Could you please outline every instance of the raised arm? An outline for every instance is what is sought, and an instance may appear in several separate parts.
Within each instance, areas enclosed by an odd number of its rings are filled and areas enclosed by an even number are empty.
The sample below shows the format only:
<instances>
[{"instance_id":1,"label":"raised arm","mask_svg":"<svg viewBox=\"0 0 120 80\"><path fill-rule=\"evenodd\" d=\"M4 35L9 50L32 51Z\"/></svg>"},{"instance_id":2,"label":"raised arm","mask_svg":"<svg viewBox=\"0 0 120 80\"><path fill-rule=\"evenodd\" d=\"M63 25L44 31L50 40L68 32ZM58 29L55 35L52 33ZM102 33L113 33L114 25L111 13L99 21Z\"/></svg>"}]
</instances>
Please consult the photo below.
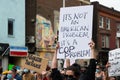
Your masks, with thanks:
<instances>
[{"instance_id":1,"label":"raised arm","mask_svg":"<svg viewBox=\"0 0 120 80\"><path fill-rule=\"evenodd\" d=\"M57 43L56 47L53 58L52 63L52 67L51 65L52 69L57 68L57 52L59 47L59 43Z\"/></svg>"},{"instance_id":2,"label":"raised arm","mask_svg":"<svg viewBox=\"0 0 120 80\"><path fill-rule=\"evenodd\" d=\"M92 40L89 44L89 45L91 49L91 57L92 59L96 59L97 51L95 48L95 44Z\"/></svg>"},{"instance_id":3,"label":"raised arm","mask_svg":"<svg viewBox=\"0 0 120 80\"><path fill-rule=\"evenodd\" d=\"M88 77L86 78L89 78L85 80L95 80L95 76L96 66L96 57L97 51L95 49L95 44L92 40L89 44L91 51L91 57L89 65L86 71L86 73Z\"/></svg>"}]
</instances>

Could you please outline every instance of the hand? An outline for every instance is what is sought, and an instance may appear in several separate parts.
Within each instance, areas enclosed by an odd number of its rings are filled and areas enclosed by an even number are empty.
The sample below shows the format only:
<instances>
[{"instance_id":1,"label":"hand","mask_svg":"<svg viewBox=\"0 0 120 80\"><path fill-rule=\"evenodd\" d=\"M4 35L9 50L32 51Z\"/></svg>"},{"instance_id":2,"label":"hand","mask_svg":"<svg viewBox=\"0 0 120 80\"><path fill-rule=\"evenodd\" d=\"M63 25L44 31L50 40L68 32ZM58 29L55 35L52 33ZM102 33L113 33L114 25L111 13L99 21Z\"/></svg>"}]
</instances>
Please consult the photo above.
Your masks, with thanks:
<instances>
[{"instance_id":1,"label":"hand","mask_svg":"<svg viewBox=\"0 0 120 80\"><path fill-rule=\"evenodd\" d=\"M60 46L58 41L56 45L56 50L58 50Z\"/></svg>"},{"instance_id":2,"label":"hand","mask_svg":"<svg viewBox=\"0 0 120 80\"><path fill-rule=\"evenodd\" d=\"M92 40L89 44L90 48L93 49L95 48L95 44Z\"/></svg>"},{"instance_id":3,"label":"hand","mask_svg":"<svg viewBox=\"0 0 120 80\"><path fill-rule=\"evenodd\" d=\"M107 62L106 66L105 64L106 68L109 68L111 66L109 62Z\"/></svg>"},{"instance_id":4,"label":"hand","mask_svg":"<svg viewBox=\"0 0 120 80\"><path fill-rule=\"evenodd\" d=\"M42 71L42 75L46 75L48 73L46 71Z\"/></svg>"}]
</instances>

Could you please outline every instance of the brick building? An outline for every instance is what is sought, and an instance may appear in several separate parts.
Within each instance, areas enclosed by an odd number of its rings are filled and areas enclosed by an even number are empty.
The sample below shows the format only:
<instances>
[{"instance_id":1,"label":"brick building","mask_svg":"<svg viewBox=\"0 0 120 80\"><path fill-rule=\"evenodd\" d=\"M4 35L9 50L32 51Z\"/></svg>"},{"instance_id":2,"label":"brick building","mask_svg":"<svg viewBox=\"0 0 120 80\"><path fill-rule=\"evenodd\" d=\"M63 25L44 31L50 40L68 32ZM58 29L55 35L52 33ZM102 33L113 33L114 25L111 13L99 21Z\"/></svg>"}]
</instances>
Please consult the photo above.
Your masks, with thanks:
<instances>
[{"instance_id":1,"label":"brick building","mask_svg":"<svg viewBox=\"0 0 120 80\"><path fill-rule=\"evenodd\" d=\"M93 2L90 4L94 5L94 10L93 27L93 38L96 44L96 48L97 48L99 52L99 56L98 56L100 63L101 61L103 65L104 64L107 62L108 58L108 51L116 48L119 47L120 41L119 43L119 39L120 35L119 36L120 28L120 12L115 10L113 9L115 8L109 8L102 5L97 2ZM51 52L55 49L53 48L40 48L35 45L37 45L36 40L37 36L36 38L36 15L39 15L43 17L48 21L48 19L51 23L52 30L53 30L56 35L57 33L59 21L59 11L62 6L63 8L63 1L61 0L51 0L53 1L45 0L26 0L26 44L29 48L29 52L34 53L36 51L42 54L45 53L43 56L51 56L47 53L53 53ZM90 0L85 0L81 2L80 0L66 0L65 2L65 6L76 6L85 5L90 3ZM34 40L29 40L32 38ZM30 42L31 41L33 42Z\"/></svg>"},{"instance_id":2,"label":"brick building","mask_svg":"<svg viewBox=\"0 0 120 80\"><path fill-rule=\"evenodd\" d=\"M115 10L113 9L115 8L109 8L102 5L97 2L92 2L92 3L94 6L94 16L93 25L94 29L93 27L94 31L93 29L94 33L93 31L93 37L96 44L96 48L97 48L99 52L99 56L98 56L100 63L101 61L103 65L106 64L106 63L108 59L108 54L109 50L111 50L119 47L120 41L119 43L120 39L118 31L120 26L120 12Z\"/></svg>"}]
</instances>

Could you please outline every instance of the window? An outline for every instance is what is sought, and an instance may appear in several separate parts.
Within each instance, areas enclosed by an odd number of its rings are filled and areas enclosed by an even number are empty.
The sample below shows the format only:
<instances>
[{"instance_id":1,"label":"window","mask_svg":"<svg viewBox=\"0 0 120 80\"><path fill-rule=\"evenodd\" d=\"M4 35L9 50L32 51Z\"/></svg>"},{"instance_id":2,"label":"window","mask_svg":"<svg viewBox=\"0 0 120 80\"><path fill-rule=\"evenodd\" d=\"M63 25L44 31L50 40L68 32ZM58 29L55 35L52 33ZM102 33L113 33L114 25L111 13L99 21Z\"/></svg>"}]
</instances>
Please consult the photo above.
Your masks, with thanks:
<instances>
[{"instance_id":1,"label":"window","mask_svg":"<svg viewBox=\"0 0 120 80\"><path fill-rule=\"evenodd\" d=\"M106 35L106 48L109 48L109 37L110 36Z\"/></svg>"},{"instance_id":2,"label":"window","mask_svg":"<svg viewBox=\"0 0 120 80\"><path fill-rule=\"evenodd\" d=\"M103 34L102 39L102 47L105 47L105 36Z\"/></svg>"},{"instance_id":3,"label":"window","mask_svg":"<svg viewBox=\"0 0 120 80\"><path fill-rule=\"evenodd\" d=\"M109 36L107 35L102 35L102 48L109 48Z\"/></svg>"},{"instance_id":4,"label":"window","mask_svg":"<svg viewBox=\"0 0 120 80\"><path fill-rule=\"evenodd\" d=\"M14 36L14 21L16 20L12 19L8 19L8 36Z\"/></svg>"},{"instance_id":5,"label":"window","mask_svg":"<svg viewBox=\"0 0 120 80\"><path fill-rule=\"evenodd\" d=\"M120 32L120 24L118 24L117 27L117 32Z\"/></svg>"},{"instance_id":6,"label":"window","mask_svg":"<svg viewBox=\"0 0 120 80\"><path fill-rule=\"evenodd\" d=\"M110 30L110 19L108 18L106 18L106 29Z\"/></svg>"},{"instance_id":7,"label":"window","mask_svg":"<svg viewBox=\"0 0 120 80\"><path fill-rule=\"evenodd\" d=\"M119 38L117 38L116 41L116 48L119 48Z\"/></svg>"},{"instance_id":8,"label":"window","mask_svg":"<svg viewBox=\"0 0 120 80\"><path fill-rule=\"evenodd\" d=\"M100 16L99 19L99 28L103 28L104 21L104 17Z\"/></svg>"}]
</instances>

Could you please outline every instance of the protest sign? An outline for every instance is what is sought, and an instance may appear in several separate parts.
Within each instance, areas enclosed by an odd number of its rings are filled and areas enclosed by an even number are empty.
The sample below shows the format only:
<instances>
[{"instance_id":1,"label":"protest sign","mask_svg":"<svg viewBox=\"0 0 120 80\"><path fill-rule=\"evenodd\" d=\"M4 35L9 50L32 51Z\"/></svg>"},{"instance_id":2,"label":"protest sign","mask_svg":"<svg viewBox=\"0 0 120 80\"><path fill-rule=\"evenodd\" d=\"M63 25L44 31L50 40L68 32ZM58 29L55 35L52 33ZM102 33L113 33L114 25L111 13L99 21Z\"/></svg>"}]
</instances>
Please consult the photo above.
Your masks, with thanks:
<instances>
[{"instance_id":1,"label":"protest sign","mask_svg":"<svg viewBox=\"0 0 120 80\"><path fill-rule=\"evenodd\" d=\"M45 71L48 63L48 60L47 59L39 58L41 57L34 55L30 54L25 58L27 59L23 60L22 65L23 68L25 68L41 73L39 72Z\"/></svg>"},{"instance_id":2,"label":"protest sign","mask_svg":"<svg viewBox=\"0 0 120 80\"><path fill-rule=\"evenodd\" d=\"M90 48L88 44L91 40L92 36L92 29L93 13L93 6L91 5L87 6L83 6L69 7L61 8L60 11L60 20L59 35L59 39L60 47L58 51L58 55L57 58L65 59L66 58L82 59L86 59L90 58L91 54L90 56Z\"/></svg>"},{"instance_id":3,"label":"protest sign","mask_svg":"<svg viewBox=\"0 0 120 80\"><path fill-rule=\"evenodd\" d=\"M120 75L120 48L118 49L117 49L109 51L109 59L110 67L108 68L109 74L109 76L116 76Z\"/></svg>"}]
</instances>

